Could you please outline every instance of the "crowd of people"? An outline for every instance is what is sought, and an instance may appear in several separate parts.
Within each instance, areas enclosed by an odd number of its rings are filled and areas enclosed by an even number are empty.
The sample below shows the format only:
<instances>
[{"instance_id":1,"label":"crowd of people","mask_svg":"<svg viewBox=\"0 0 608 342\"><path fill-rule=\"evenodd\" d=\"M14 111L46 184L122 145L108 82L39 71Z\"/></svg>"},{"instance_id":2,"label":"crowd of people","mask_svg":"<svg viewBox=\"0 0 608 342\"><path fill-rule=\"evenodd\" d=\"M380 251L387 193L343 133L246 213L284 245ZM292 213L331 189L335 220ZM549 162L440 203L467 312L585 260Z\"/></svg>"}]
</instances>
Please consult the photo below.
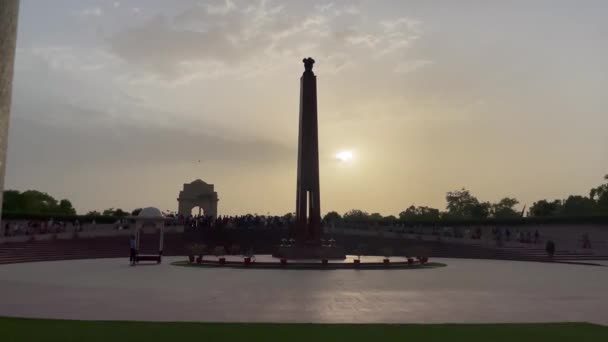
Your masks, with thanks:
<instances>
[{"instance_id":1,"label":"crowd of people","mask_svg":"<svg viewBox=\"0 0 608 342\"><path fill-rule=\"evenodd\" d=\"M539 244L541 241L541 237L539 231L535 230L533 234L530 230L524 231L516 230L514 235L509 228L502 229L498 228L492 229L493 239L499 242L504 241L516 241L522 243L535 244Z\"/></svg>"},{"instance_id":2,"label":"crowd of people","mask_svg":"<svg viewBox=\"0 0 608 342\"><path fill-rule=\"evenodd\" d=\"M183 225L186 230L219 229L279 229L287 227L293 223L293 219L288 217L276 216L250 215L245 215L241 216L218 216L216 219L208 216L198 216L176 217L175 219L179 225Z\"/></svg>"},{"instance_id":3,"label":"crowd of people","mask_svg":"<svg viewBox=\"0 0 608 342\"><path fill-rule=\"evenodd\" d=\"M61 233L70 230L78 231L81 229L81 225L78 220L71 222L61 221L50 219L48 220L40 220L12 221L6 222L5 221L2 234L6 237L26 235L46 234L53 233Z\"/></svg>"},{"instance_id":4,"label":"crowd of people","mask_svg":"<svg viewBox=\"0 0 608 342\"><path fill-rule=\"evenodd\" d=\"M251 215L237 216L219 216L215 218L208 216L184 216L180 215L168 216L166 220L166 226L183 226L185 231L191 231L213 229L242 230L257 229L283 229L293 226L295 220L294 216L275 216ZM508 227L495 227L490 231L484 230L480 227L434 227L429 231L423 227L401 227L397 226L387 228L389 232L398 232L414 234L428 234L449 237L475 239L473 240L491 239L498 245L511 241L528 244L538 244L542 242L541 235L538 230L521 230ZM78 220L68 221L56 220L52 219L46 220L20 220L3 222L1 236L8 237L29 235L62 233L66 232L79 232L97 227L95 221L83 223ZM114 229L123 230L132 227L129 218L118 219L112 226ZM585 232L580 240L583 249L591 249L591 238ZM328 228L335 228L333 223L323 224Z\"/></svg>"}]
</instances>

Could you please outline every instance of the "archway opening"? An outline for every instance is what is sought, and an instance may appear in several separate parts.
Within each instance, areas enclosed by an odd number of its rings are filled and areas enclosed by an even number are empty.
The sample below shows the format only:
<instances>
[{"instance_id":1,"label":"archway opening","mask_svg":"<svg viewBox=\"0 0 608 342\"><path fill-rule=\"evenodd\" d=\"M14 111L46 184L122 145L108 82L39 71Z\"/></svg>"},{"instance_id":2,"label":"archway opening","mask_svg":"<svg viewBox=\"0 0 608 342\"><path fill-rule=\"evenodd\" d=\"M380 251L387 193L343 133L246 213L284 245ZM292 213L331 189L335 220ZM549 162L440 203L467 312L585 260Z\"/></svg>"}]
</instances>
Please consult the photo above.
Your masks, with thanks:
<instances>
[{"instance_id":1,"label":"archway opening","mask_svg":"<svg viewBox=\"0 0 608 342\"><path fill-rule=\"evenodd\" d=\"M193 217L201 217L206 215L205 211L202 207L198 206L195 206L191 209L190 214Z\"/></svg>"}]
</instances>

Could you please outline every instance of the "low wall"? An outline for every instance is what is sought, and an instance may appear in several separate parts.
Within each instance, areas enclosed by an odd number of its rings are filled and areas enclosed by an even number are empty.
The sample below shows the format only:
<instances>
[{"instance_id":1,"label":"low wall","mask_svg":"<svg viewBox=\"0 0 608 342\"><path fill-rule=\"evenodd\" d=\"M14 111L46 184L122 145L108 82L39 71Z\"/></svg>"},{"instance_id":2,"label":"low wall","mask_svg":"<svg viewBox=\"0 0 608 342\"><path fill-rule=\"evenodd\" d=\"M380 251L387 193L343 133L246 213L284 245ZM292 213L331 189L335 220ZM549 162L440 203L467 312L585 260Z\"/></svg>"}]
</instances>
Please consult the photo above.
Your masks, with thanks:
<instances>
[{"instance_id":1,"label":"low wall","mask_svg":"<svg viewBox=\"0 0 608 342\"><path fill-rule=\"evenodd\" d=\"M119 230L112 224L97 224L95 225L91 225L83 226L83 230L76 233L78 238L85 238L83 239L101 237L124 236L126 237L134 233L132 228ZM0 236L0 243L38 241L44 241L56 239L63 240L71 239L75 238L75 231L74 227L67 227L65 232L57 233L38 234L28 235L21 235L8 237ZM181 226L167 226L163 231L167 234L183 233L185 227ZM149 229L144 228L144 232L148 233Z\"/></svg>"},{"instance_id":2,"label":"low wall","mask_svg":"<svg viewBox=\"0 0 608 342\"><path fill-rule=\"evenodd\" d=\"M458 229L462 232L475 230L479 228L482 232L482 240L473 240L467 237L461 238L441 237L445 242L464 243L480 245L489 247L495 246L496 242L493 238L492 230L496 228L500 229L504 232L507 228L511 233L511 242L504 242L504 246L531 246L531 244L518 243L514 241L517 232L534 234L538 230L540 237L540 244L536 247L544 249L544 243L548 240L554 241L558 250L582 250L583 234L587 234L591 241L592 249L600 251L608 251L608 224L542 224L538 225L522 225L510 226L506 225L494 226L473 226L447 227ZM398 237L405 233L407 237L428 240L436 239L432 233L437 231L434 227L400 227L380 226L369 229L352 228L345 226L327 230L331 232L350 235L371 236L382 235L386 237ZM443 234L443 226L437 226L439 233Z\"/></svg>"}]
</instances>

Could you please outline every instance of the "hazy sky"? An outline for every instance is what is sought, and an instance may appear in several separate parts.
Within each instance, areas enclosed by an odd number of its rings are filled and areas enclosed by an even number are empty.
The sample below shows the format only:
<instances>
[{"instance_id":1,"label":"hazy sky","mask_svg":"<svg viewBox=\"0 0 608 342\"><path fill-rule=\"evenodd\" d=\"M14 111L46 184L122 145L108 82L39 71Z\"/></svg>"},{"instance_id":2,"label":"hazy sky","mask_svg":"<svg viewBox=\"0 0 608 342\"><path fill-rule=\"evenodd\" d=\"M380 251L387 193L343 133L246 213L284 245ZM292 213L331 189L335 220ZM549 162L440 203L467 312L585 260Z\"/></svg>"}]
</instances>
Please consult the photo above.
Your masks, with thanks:
<instances>
[{"instance_id":1,"label":"hazy sky","mask_svg":"<svg viewBox=\"0 0 608 342\"><path fill-rule=\"evenodd\" d=\"M299 81L303 57L314 56L319 91L321 211L359 209L393 215L412 204L445 208L445 191L466 187L483 200L494 201L510 195L529 205L539 198L562 198L569 194L584 194L608 172L608 1L326 1L150 1L21 0L6 187L20 190L35 189L71 199L79 212L110 207L133 208L153 205L165 210L177 210L176 198L183 183L199 178L215 185L220 197L219 214L264 213L283 214L294 210ZM354 160L346 164L333 158L338 151L353 150Z\"/></svg>"}]
</instances>

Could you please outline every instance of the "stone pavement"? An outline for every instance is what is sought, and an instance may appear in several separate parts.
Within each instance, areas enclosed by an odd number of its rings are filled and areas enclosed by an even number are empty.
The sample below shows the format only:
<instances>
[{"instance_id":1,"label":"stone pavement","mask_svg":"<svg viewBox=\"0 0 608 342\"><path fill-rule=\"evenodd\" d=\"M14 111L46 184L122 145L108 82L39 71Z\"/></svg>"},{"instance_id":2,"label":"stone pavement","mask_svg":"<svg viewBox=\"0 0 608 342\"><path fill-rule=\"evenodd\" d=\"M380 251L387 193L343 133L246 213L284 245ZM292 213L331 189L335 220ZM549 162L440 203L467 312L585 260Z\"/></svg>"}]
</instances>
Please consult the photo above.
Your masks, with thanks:
<instances>
[{"instance_id":1,"label":"stone pavement","mask_svg":"<svg viewBox=\"0 0 608 342\"><path fill-rule=\"evenodd\" d=\"M608 267L486 260L440 259L431 260L448 263L448 267L420 270L354 270L320 271L193 268L170 266L169 261L186 259L182 257L165 258L163 265L129 267L126 259L97 259L0 265L0 315L29 317L80 319L172 321L295 322L369 322L398 323L481 322L533 322L586 321L608 325Z\"/></svg>"}]
</instances>

